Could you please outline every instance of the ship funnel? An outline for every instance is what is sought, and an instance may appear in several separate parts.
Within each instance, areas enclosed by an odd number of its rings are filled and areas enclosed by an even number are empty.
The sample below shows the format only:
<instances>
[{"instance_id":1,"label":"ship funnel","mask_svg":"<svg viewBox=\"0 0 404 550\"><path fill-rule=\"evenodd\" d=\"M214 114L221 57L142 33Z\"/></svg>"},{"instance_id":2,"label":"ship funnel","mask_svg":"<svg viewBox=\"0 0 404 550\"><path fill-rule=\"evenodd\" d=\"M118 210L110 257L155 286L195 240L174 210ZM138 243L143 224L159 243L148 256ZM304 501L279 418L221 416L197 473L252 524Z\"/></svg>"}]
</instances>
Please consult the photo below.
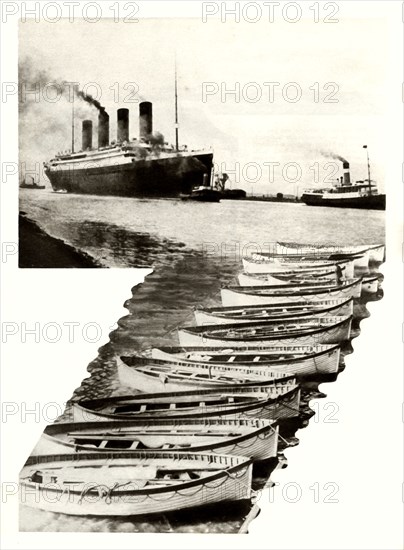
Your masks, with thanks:
<instances>
[{"instance_id":1,"label":"ship funnel","mask_svg":"<svg viewBox=\"0 0 404 550\"><path fill-rule=\"evenodd\" d=\"M350 170L349 172L350 167L349 163L346 161L343 162L344 178L344 185L350 185Z\"/></svg>"},{"instance_id":2,"label":"ship funnel","mask_svg":"<svg viewBox=\"0 0 404 550\"><path fill-rule=\"evenodd\" d=\"M85 151L92 148L92 136L93 124L91 120L84 120L82 123L82 150Z\"/></svg>"},{"instance_id":3,"label":"ship funnel","mask_svg":"<svg viewBox=\"0 0 404 550\"><path fill-rule=\"evenodd\" d=\"M117 138L118 142L129 141L129 109L125 108L120 108L117 112Z\"/></svg>"},{"instance_id":4,"label":"ship funnel","mask_svg":"<svg viewBox=\"0 0 404 550\"><path fill-rule=\"evenodd\" d=\"M152 124L152 102L141 102L139 105L139 138L147 139L151 135L153 131Z\"/></svg>"},{"instance_id":5,"label":"ship funnel","mask_svg":"<svg viewBox=\"0 0 404 550\"><path fill-rule=\"evenodd\" d=\"M98 122L98 147L105 147L109 145L109 116L106 111L99 111Z\"/></svg>"}]
</instances>

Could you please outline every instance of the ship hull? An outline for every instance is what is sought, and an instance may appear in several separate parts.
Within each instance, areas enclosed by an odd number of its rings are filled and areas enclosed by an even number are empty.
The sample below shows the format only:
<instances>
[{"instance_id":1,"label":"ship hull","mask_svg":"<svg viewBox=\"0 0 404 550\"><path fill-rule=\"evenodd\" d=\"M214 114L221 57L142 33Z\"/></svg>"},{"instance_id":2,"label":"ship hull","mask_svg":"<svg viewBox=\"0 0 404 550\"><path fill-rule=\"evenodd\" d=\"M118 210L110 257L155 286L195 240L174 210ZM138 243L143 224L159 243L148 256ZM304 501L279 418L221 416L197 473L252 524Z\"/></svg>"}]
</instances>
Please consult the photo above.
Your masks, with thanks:
<instances>
[{"instance_id":1,"label":"ship hull","mask_svg":"<svg viewBox=\"0 0 404 550\"><path fill-rule=\"evenodd\" d=\"M204 174L211 175L213 157L213 153L202 153L196 155L178 156L170 158L143 160L138 160L132 163L99 166L94 162L89 162L82 168L73 168L69 170L47 169L46 173L54 191L65 191L72 193L102 195L112 195L132 197L177 197L183 193L190 193L194 185L202 185Z\"/></svg>"},{"instance_id":2,"label":"ship hull","mask_svg":"<svg viewBox=\"0 0 404 550\"><path fill-rule=\"evenodd\" d=\"M325 198L320 194L302 193L301 201L310 206L320 206L344 208L370 209L385 210L385 206L386 202L384 194L358 197L336 198Z\"/></svg>"},{"instance_id":3,"label":"ship hull","mask_svg":"<svg viewBox=\"0 0 404 550\"><path fill-rule=\"evenodd\" d=\"M27 189L38 190L45 189L45 185L37 185L21 184L19 187L23 189Z\"/></svg>"}]
</instances>

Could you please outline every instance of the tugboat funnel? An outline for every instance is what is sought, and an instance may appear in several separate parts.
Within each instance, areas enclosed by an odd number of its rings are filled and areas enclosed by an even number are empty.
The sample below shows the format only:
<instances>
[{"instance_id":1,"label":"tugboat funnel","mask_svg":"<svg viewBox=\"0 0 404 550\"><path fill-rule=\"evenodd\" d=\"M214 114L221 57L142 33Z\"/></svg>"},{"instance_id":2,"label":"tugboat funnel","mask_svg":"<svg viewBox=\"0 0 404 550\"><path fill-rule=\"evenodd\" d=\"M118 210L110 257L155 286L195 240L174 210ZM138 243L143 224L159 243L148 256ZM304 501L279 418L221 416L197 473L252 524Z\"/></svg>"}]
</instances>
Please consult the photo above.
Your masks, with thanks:
<instances>
[{"instance_id":1,"label":"tugboat funnel","mask_svg":"<svg viewBox=\"0 0 404 550\"><path fill-rule=\"evenodd\" d=\"M344 177L343 175L344 181L344 185L349 185L351 184L350 177L350 170L349 172L350 167L349 163L346 161L344 161L343 163Z\"/></svg>"}]
</instances>

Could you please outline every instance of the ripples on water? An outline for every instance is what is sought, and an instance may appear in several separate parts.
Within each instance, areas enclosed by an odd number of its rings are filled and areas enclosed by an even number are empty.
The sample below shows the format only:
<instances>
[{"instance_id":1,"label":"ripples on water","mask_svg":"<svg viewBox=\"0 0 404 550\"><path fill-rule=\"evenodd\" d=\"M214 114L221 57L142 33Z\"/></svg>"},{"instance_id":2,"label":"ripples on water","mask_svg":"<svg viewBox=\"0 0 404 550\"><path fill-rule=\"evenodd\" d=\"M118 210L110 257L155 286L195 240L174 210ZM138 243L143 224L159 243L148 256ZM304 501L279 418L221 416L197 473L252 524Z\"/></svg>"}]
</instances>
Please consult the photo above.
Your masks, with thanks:
<instances>
[{"instance_id":1,"label":"ripples on water","mask_svg":"<svg viewBox=\"0 0 404 550\"><path fill-rule=\"evenodd\" d=\"M178 200L155 200L56 194L49 191L20 190L20 207L47 232L90 254L107 267L153 267L154 271L142 285L134 288L132 297L129 288L126 306L129 313L118 321L118 329L112 333L110 342L101 348L98 357L87 366L91 376L84 380L73 396L73 400L130 393L129 389L120 387L116 375L115 354L126 354L152 346L177 345L176 327L193 321L193 307L198 304L211 305L218 303L221 285L232 282L241 268L240 254L249 243L271 243L277 240L304 242L324 242L338 244L368 244L384 242L384 212L312 207L301 204L225 200L217 204L187 202ZM52 531L203 532L236 533L240 527L247 509L239 505L202 511L155 518L151 521L127 518L121 519L62 516L31 509L21 509L20 522L22 530ZM303 403L318 395L318 382L304 383ZM255 487L261 487L275 465L271 463L265 471L255 471ZM308 408L302 419L284 435L293 436L296 428L307 423ZM367 315L365 303L355 305L355 312L360 319Z\"/></svg>"}]
</instances>

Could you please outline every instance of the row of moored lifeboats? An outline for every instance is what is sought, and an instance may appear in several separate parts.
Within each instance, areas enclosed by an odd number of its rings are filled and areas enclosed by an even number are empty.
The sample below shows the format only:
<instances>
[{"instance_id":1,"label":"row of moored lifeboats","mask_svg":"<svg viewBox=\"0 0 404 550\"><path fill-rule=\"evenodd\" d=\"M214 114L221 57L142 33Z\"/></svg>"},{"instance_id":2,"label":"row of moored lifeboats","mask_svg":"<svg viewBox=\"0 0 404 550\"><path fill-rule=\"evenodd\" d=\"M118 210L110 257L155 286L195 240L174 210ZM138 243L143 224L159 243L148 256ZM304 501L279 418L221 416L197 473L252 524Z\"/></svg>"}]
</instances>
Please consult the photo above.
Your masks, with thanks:
<instances>
[{"instance_id":1,"label":"row of moored lifeboats","mask_svg":"<svg viewBox=\"0 0 404 550\"><path fill-rule=\"evenodd\" d=\"M75 402L72 411L73 421L48 425L20 474L25 504L49 511L76 515L129 516L171 512L223 502L252 499L252 463L277 458L283 423L299 416L301 408L300 378L338 372L341 361L341 346L350 341L355 301L364 295L378 292L381 278L377 270L367 273L369 265L376 266L384 260L384 246L328 247L294 243L278 243L276 253L251 255L243 260L243 271L238 278L239 285L221 289L221 305L194 309L195 324L178 329L179 346L150 349L141 354L116 358L119 380L127 390L126 395Z\"/></svg>"}]
</instances>

